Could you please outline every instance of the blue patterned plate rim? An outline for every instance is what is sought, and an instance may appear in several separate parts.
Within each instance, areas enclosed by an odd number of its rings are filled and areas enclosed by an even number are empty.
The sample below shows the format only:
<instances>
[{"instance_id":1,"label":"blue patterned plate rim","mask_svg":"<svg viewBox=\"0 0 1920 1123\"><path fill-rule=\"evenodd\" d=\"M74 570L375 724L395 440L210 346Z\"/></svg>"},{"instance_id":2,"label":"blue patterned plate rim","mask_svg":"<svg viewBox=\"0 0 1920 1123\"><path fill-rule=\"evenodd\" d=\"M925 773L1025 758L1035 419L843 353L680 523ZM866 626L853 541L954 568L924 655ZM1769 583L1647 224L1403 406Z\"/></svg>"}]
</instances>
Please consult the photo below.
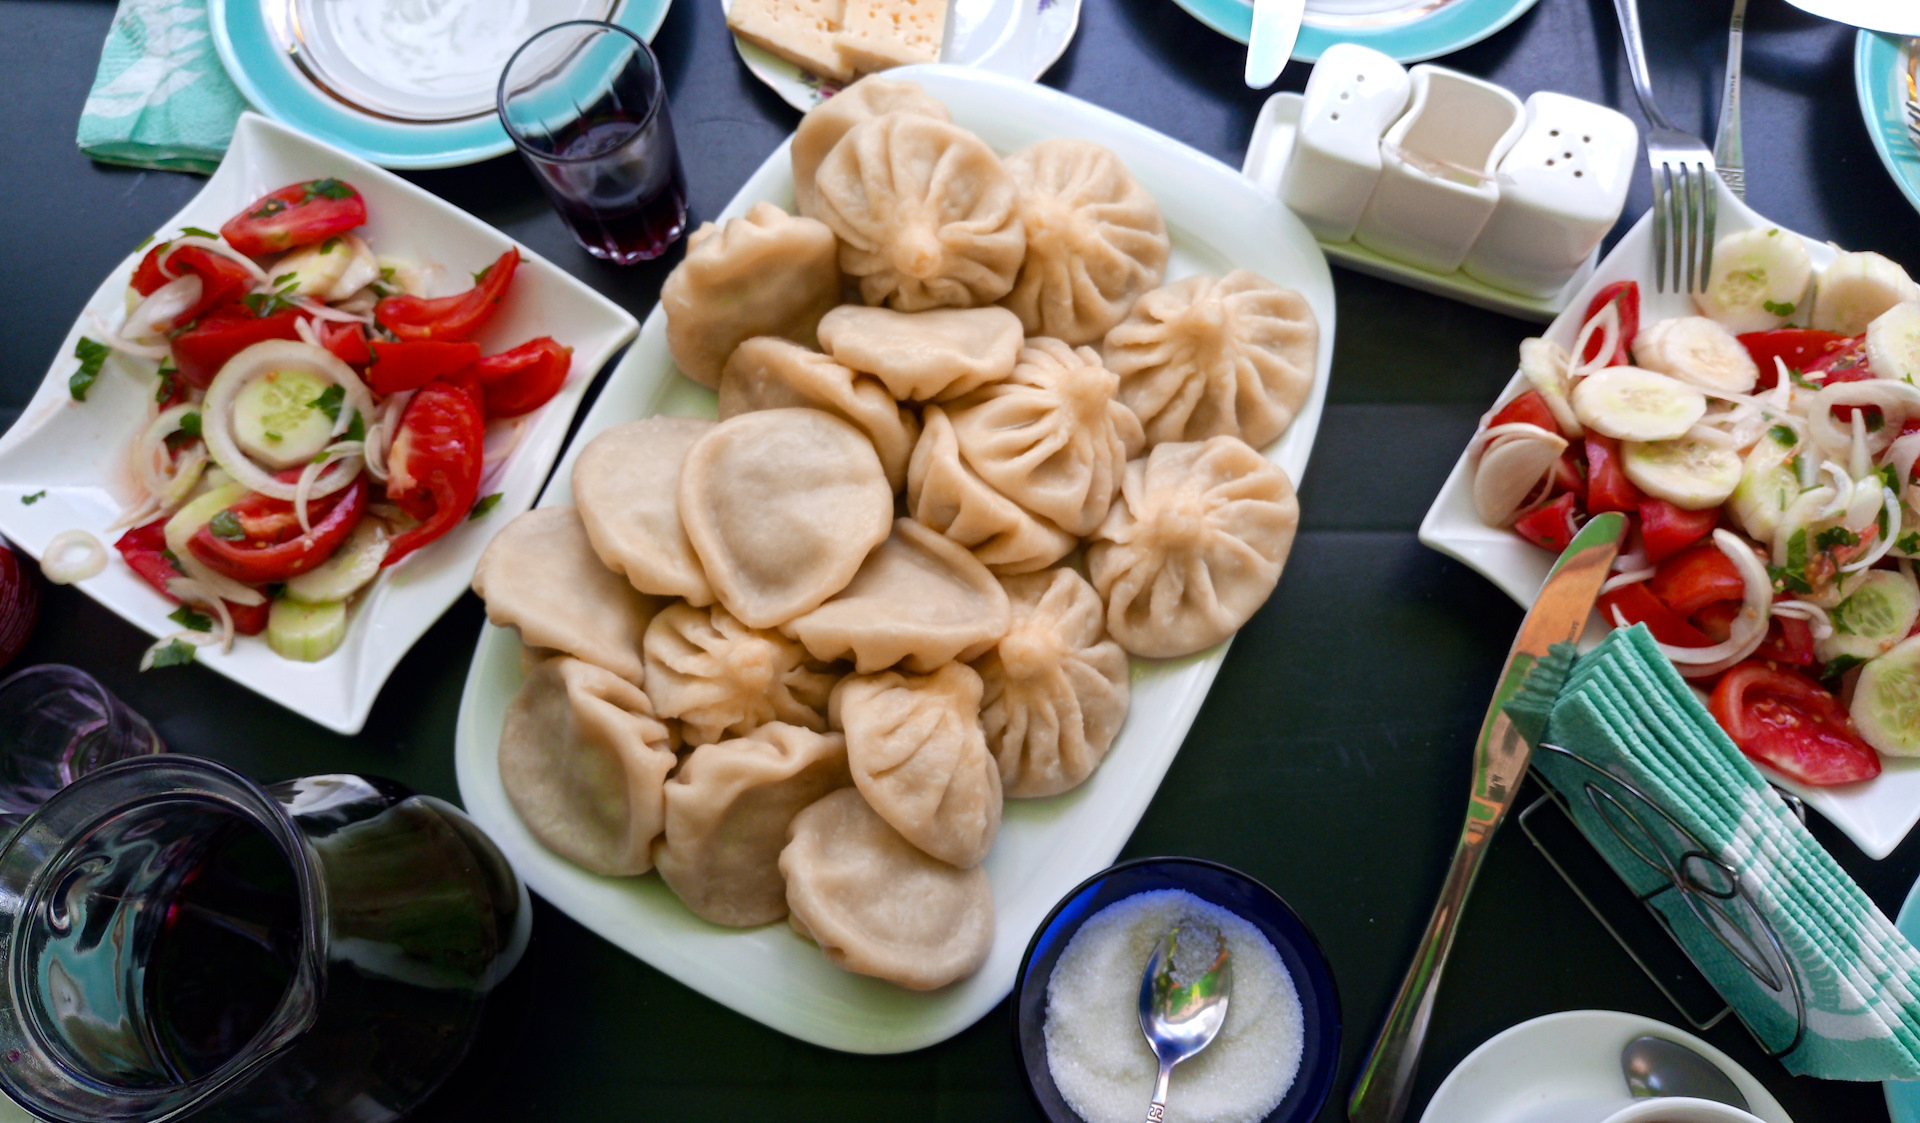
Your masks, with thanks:
<instances>
[{"instance_id":1,"label":"blue patterned plate rim","mask_svg":"<svg viewBox=\"0 0 1920 1123\"><path fill-rule=\"evenodd\" d=\"M1899 37L1862 30L1857 33L1854 56L1855 83L1864 124L1879 157L1894 182L1911 205L1920 211L1920 155L1906 135L1903 120L1904 103L1901 49Z\"/></svg>"},{"instance_id":2,"label":"blue patterned plate rim","mask_svg":"<svg viewBox=\"0 0 1920 1123\"><path fill-rule=\"evenodd\" d=\"M514 146L495 115L444 123L410 123L372 117L344 105L314 87L275 46L262 11L263 4L284 0L208 0L210 28L222 65L248 102L259 112L375 164L392 169L429 169L466 165L510 152ZM650 42L664 20L671 0L623 0L612 20Z\"/></svg>"},{"instance_id":3,"label":"blue patterned plate rim","mask_svg":"<svg viewBox=\"0 0 1920 1123\"><path fill-rule=\"evenodd\" d=\"M1351 42L1375 48L1403 63L1420 61L1444 55L1485 39L1509 25L1534 6L1537 0L1454 0L1430 15L1376 29L1318 24L1309 11L1291 57L1300 61L1315 62L1327 48L1338 42ZM1244 44L1250 35L1252 12L1250 0L1175 0L1179 5L1213 30Z\"/></svg>"},{"instance_id":4,"label":"blue patterned plate rim","mask_svg":"<svg viewBox=\"0 0 1920 1123\"><path fill-rule=\"evenodd\" d=\"M1891 1123L1920 1123L1920 1082L1889 1082L1883 1084L1885 1091ZM1920 880L1910 889L1896 919L1896 928L1911 941L1920 944ZM1862 31L1862 43L1869 37L1878 37ZM1866 97L1864 84L1861 96L1864 102ZM1912 190L1908 188L1909 198L1913 198Z\"/></svg>"}]
</instances>

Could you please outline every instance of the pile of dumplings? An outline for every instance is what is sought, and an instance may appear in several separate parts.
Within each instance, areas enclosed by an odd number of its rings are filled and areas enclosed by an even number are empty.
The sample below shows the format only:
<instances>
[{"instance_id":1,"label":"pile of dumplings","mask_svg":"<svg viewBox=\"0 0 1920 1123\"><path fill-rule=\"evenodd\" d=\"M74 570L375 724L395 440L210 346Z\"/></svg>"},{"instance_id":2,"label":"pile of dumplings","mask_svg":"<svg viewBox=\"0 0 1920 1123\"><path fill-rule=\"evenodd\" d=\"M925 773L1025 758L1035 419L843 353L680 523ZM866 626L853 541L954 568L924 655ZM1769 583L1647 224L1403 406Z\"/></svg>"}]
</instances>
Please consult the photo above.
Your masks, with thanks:
<instances>
[{"instance_id":1,"label":"pile of dumplings","mask_svg":"<svg viewBox=\"0 0 1920 1123\"><path fill-rule=\"evenodd\" d=\"M993 899L984 869L1007 799L1049 798L1083 783L1105 756L1129 709L1130 658L1194 654L1231 636L1274 591L1299 518L1292 482L1255 448L1279 437L1307 398L1315 373L1318 327L1303 297L1246 271L1163 283L1170 245L1158 206L1111 152L1086 140L1048 139L1003 159L914 84L868 77L810 112L791 143L798 215L769 204L696 232L662 292L670 348L682 373L718 391L718 420L660 416L608 428L583 448L571 475L575 506L535 509L501 529L473 577L493 623L520 629L527 675L506 716L498 763L506 791L527 828L549 849L600 875L659 874L691 911L713 923L746 928L785 919L840 967L916 989L940 988L979 969L993 940Z\"/></svg>"}]
</instances>

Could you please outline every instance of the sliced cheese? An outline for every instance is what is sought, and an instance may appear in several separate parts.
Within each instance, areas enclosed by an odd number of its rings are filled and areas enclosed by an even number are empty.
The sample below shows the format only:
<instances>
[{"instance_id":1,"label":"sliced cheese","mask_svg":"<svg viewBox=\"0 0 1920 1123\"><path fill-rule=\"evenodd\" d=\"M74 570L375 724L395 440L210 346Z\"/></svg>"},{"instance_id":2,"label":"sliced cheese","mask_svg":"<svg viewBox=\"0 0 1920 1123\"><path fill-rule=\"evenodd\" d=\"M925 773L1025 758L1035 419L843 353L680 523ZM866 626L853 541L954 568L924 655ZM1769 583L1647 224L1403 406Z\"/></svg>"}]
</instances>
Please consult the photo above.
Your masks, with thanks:
<instances>
[{"instance_id":1,"label":"sliced cheese","mask_svg":"<svg viewBox=\"0 0 1920 1123\"><path fill-rule=\"evenodd\" d=\"M743 39L815 75L844 83L855 75L839 50L837 42L845 0L734 0L728 13L728 26Z\"/></svg>"},{"instance_id":2,"label":"sliced cheese","mask_svg":"<svg viewBox=\"0 0 1920 1123\"><path fill-rule=\"evenodd\" d=\"M837 46L851 69L864 74L902 65L937 62L947 19L948 0L847 0Z\"/></svg>"}]
</instances>

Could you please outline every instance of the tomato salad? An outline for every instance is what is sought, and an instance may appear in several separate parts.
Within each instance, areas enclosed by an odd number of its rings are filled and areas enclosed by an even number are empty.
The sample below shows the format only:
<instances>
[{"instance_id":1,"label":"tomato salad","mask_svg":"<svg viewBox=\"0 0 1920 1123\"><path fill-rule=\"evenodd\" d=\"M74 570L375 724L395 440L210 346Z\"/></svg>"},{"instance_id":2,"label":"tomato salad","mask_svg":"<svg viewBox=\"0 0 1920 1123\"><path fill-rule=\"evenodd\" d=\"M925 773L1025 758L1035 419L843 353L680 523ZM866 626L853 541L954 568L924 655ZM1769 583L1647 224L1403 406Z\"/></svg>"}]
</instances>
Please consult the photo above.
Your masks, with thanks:
<instances>
[{"instance_id":1,"label":"tomato salad","mask_svg":"<svg viewBox=\"0 0 1920 1123\"><path fill-rule=\"evenodd\" d=\"M1881 773L1881 755L1920 756L1920 595L1911 560L1920 556L1920 386L1920 289L1900 266L1874 253L1843 253L1816 278L1804 243L1790 233L1764 227L1728 235L1717 243L1708 288L1694 298L1698 314L1643 322L1637 285L1610 284L1593 298L1571 352L1541 338L1521 344L1521 369L1531 387L1487 416L1470 452L1475 503L1481 518L1558 554L1586 517L1611 510L1624 513L1634 529L1598 601L1602 617L1615 627L1643 623L1683 674L1711 692L1709 710L1744 754L1803 784L1820 786L1862 782Z\"/></svg>"},{"instance_id":2,"label":"tomato salad","mask_svg":"<svg viewBox=\"0 0 1920 1123\"><path fill-rule=\"evenodd\" d=\"M171 616L182 628L150 648L141 667L190 661L195 647L264 632L271 649L287 658L312 662L332 653L344 638L348 605L377 575L498 501L481 493L491 467L511 453L521 423L509 420L498 451L486 451L488 421L518 418L549 401L567 379L572 349L544 336L491 356L473 339L506 298L521 258L512 248L475 274L472 287L451 295L426 297L418 265L378 256L355 231L367 221L366 202L350 184L329 178L288 185L259 198L215 232L190 227L149 249L132 274L126 319L117 330L95 320L100 339L82 339L71 395L83 403L109 352L156 362L153 406L131 452L143 496L118 520L116 550L136 574L180 607Z\"/></svg>"}]
</instances>

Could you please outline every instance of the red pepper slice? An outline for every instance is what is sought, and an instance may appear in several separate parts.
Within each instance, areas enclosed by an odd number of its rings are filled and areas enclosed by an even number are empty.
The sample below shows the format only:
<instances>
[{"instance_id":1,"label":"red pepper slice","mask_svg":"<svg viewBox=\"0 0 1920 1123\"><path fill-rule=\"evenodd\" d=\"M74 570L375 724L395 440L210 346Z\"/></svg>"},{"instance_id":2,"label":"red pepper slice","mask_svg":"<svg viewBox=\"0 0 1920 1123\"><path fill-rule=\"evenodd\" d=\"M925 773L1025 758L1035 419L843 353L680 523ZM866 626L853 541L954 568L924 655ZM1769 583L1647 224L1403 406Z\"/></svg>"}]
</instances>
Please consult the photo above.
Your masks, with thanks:
<instances>
[{"instance_id":1,"label":"red pepper slice","mask_svg":"<svg viewBox=\"0 0 1920 1123\"><path fill-rule=\"evenodd\" d=\"M1840 348L1849 337L1831 332L1797 328L1783 328L1743 334L1737 336L1759 368L1758 388L1764 390L1776 387L1779 376L1776 358L1783 362L1790 372L1804 373L1833 351Z\"/></svg>"},{"instance_id":2,"label":"red pepper slice","mask_svg":"<svg viewBox=\"0 0 1920 1123\"><path fill-rule=\"evenodd\" d=\"M141 296L148 296L170 281L184 275L198 276L203 284L200 299L176 317L170 327L180 327L191 323L214 309L237 300L252 288L254 276L246 267L229 257L195 246L185 246L173 251L166 261L172 277L162 272L159 259L173 243L163 243L153 247L141 261L131 280L131 285Z\"/></svg>"},{"instance_id":3,"label":"red pepper slice","mask_svg":"<svg viewBox=\"0 0 1920 1123\"><path fill-rule=\"evenodd\" d=\"M318 242L353 229L367 222L366 202L353 187L337 179L327 178L288 185L259 198L221 227L221 234L234 249L255 258Z\"/></svg>"},{"instance_id":4,"label":"red pepper slice","mask_svg":"<svg viewBox=\"0 0 1920 1123\"><path fill-rule=\"evenodd\" d=\"M1597 606L1603 620L1611 627L1618 627L1613 611L1616 607L1628 625L1644 622L1659 642L1677 647L1703 647L1712 645L1709 638L1648 591L1644 582L1623 586L1598 598Z\"/></svg>"},{"instance_id":5,"label":"red pepper slice","mask_svg":"<svg viewBox=\"0 0 1920 1123\"><path fill-rule=\"evenodd\" d=\"M375 316L381 325L403 340L466 340L491 317L509 285L520 259L517 248L511 248L483 272L476 286L466 292L439 298L425 298L408 295L385 297L376 305Z\"/></svg>"},{"instance_id":6,"label":"red pepper slice","mask_svg":"<svg viewBox=\"0 0 1920 1123\"><path fill-rule=\"evenodd\" d=\"M244 537L232 541L215 535L211 523L200 528L187 543L195 557L220 573L251 585L283 581L316 568L331 557L361 519L367 505L369 488L363 474L341 491L314 501L310 506L311 533L301 533L291 502L253 493L226 509L239 525Z\"/></svg>"},{"instance_id":7,"label":"red pepper slice","mask_svg":"<svg viewBox=\"0 0 1920 1123\"><path fill-rule=\"evenodd\" d=\"M1648 560L1657 564L1707 537L1718 523L1718 507L1697 511L1680 508L1665 500L1647 497L1638 506L1642 536Z\"/></svg>"},{"instance_id":8,"label":"red pepper slice","mask_svg":"<svg viewBox=\"0 0 1920 1123\"><path fill-rule=\"evenodd\" d=\"M1832 694L1803 674L1759 660L1748 660L1729 670L1716 686L1708 703L1711 714L1745 755L1803 784L1829 786L1869 779L1881 773L1880 757L1860 738L1850 718Z\"/></svg>"},{"instance_id":9,"label":"red pepper slice","mask_svg":"<svg viewBox=\"0 0 1920 1123\"><path fill-rule=\"evenodd\" d=\"M382 565L392 565L415 550L443 536L467 516L477 498L484 454L484 418L479 405L467 390L441 382L430 382L416 393L403 414L389 453L387 497L422 522L394 539Z\"/></svg>"},{"instance_id":10,"label":"red pepper slice","mask_svg":"<svg viewBox=\"0 0 1920 1123\"><path fill-rule=\"evenodd\" d=\"M1611 511L1635 513L1645 496L1626 476L1621 464L1620 441L1589 431L1585 439L1588 466L1586 503L1590 515Z\"/></svg>"},{"instance_id":11,"label":"red pepper slice","mask_svg":"<svg viewBox=\"0 0 1920 1123\"><path fill-rule=\"evenodd\" d=\"M172 340L172 352L181 379L198 389L205 389L229 359L252 344L267 340L300 338L297 327L301 314L291 310L283 310L261 318L238 305L229 305L216 310Z\"/></svg>"},{"instance_id":12,"label":"red pepper slice","mask_svg":"<svg viewBox=\"0 0 1920 1123\"><path fill-rule=\"evenodd\" d=\"M1648 590L1680 616L1687 617L1709 604L1725 600L1741 601L1745 594L1745 582L1740 570L1717 545L1707 542L1692 546L1662 563L1647 582Z\"/></svg>"},{"instance_id":13,"label":"red pepper slice","mask_svg":"<svg viewBox=\"0 0 1920 1123\"><path fill-rule=\"evenodd\" d=\"M317 321L315 326L322 346L337 357L357 369L365 367L373 359L364 326L358 323Z\"/></svg>"},{"instance_id":14,"label":"red pepper slice","mask_svg":"<svg viewBox=\"0 0 1920 1123\"><path fill-rule=\"evenodd\" d=\"M1638 330L1640 306L1640 296L1636 282L1628 280L1611 283L1600 290L1590 303L1582 325L1592 321L1610 303L1616 304L1619 323L1619 335L1615 351L1607 365L1630 365L1632 361L1631 347ZM1582 362L1591 362L1598 356L1603 340L1597 335L1588 341L1582 357Z\"/></svg>"},{"instance_id":15,"label":"red pepper slice","mask_svg":"<svg viewBox=\"0 0 1920 1123\"><path fill-rule=\"evenodd\" d=\"M1565 551L1578 529L1574 526L1575 497L1571 494L1562 494L1556 499L1517 520L1513 528L1521 537L1557 555Z\"/></svg>"},{"instance_id":16,"label":"red pepper slice","mask_svg":"<svg viewBox=\"0 0 1920 1123\"><path fill-rule=\"evenodd\" d=\"M562 388L569 373L572 348L561 345L550 337L539 337L509 351L480 359L472 368L477 380L484 385L485 413L490 418L508 418L522 415L542 406Z\"/></svg>"},{"instance_id":17,"label":"red pepper slice","mask_svg":"<svg viewBox=\"0 0 1920 1123\"><path fill-rule=\"evenodd\" d=\"M419 340L403 340L398 342L373 341L370 345L373 360L367 370L368 385L376 394L387 395L417 389L435 379L463 370L481 357L479 344L463 341Z\"/></svg>"}]
</instances>

